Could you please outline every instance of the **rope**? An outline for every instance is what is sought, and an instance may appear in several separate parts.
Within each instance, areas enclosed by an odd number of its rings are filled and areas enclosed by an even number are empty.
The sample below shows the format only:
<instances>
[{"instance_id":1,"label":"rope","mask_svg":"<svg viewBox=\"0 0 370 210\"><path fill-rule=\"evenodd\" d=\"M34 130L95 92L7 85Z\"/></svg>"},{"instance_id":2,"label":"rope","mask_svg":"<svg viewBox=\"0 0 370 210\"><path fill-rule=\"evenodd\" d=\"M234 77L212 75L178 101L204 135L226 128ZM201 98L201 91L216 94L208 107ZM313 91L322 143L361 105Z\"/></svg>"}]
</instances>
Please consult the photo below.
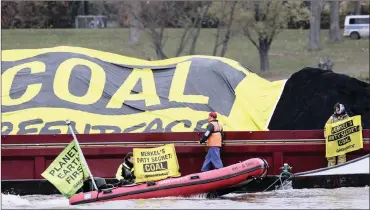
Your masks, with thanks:
<instances>
[{"instance_id":1,"label":"rope","mask_svg":"<svg viewBox=\"0 0 370 210\"><path fill-rule=\"evenodd\" d=\"M261 192L264 192L270 188L272 186L278 181L280 181L281 185L282 187L283 185L283 183L284 183L291 179L294 175L295 174L292 174L283 182L282 181L281 179L282 173L278 176L280 177L268 187L263 191Z\"/></svg>"}]
</instances>

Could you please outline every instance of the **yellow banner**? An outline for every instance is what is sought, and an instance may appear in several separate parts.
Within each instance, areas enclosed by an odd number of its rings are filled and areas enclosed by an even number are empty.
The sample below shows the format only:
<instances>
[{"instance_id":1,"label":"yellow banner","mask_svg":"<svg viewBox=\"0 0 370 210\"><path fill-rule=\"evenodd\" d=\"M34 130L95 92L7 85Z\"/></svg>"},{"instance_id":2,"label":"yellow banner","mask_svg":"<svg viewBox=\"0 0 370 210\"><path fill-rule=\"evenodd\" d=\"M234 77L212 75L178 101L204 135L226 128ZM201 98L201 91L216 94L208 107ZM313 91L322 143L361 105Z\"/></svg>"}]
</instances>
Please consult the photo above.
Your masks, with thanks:
<instances>
[{"instance_id":1,"label":"yellow banner","mask_svg":"<svg viewBox=\"0 0 370 210\"><path fill-rule=\"evenodd\" d=\"M207 116L210 111L216 111L219 119L225 126L225 131L237 131L246 130L253 131L268 130L268 126L284 87L286 80L270 82L249 71L237 62L223 57L205 56L186 56L157 61L148 61L84 48L63 46L52 48L26 50L22 49L2 51L1 97L2 105L2 116L1 130L4 135L67 134L67 130L62 119L70 119L72 127L77 134L116 133L191 132L203 132L207 125Z\"/></svg>"},{"instance_id":2,"label":"yellow banner","mask_svg":"<svg viewBox=\"0 0 370 210\"><path fill-rule=\"evenodd\" d=\"M75 141L72 141L58 156L42 174L42 176L54 185L65 197L69 198L73 195L83 186L84 180L89 177L86 167L82 162L78 150L78 148Z\"/></svg>"},{"instance_id":3,"label":"yellow banner","mask_svg":"<svg viewBox=\"0 0 370 210\"><path fill-rule=\"evenodd\" d=\"M135 183L161 180L170 177L177 177L181 176L177 157L174 144L169 144L154 148L133 148L134 164L134 171L136 178Z\"/></svg>"},{"instance_id":4,"label":"yellow banner","mask_svg":"<svg viewBox=\"0 0 370 210\"><path fill-rule=\"evenodd\" d=\"M331 157L345 154L363 148L362 126L361 125L361 117L362 116L358 115L335 123L325 125L326 133L326 157Z\"/></svg>"}]
</instances>

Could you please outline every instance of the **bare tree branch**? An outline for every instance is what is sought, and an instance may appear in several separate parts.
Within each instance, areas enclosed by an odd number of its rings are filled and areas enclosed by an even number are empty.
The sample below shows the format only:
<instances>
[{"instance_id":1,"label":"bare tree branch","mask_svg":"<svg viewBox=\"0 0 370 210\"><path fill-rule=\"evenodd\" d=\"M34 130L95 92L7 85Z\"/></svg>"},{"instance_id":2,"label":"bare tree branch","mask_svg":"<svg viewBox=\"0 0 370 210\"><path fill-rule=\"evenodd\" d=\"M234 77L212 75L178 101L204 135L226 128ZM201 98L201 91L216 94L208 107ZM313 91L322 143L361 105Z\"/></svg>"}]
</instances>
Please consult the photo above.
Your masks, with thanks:
<instances>
[{"instance_id":1,"label":"bare tree branch","mask_svg":"<svg viewBox=\"0 0 370 210\"><path fill-rule=\"evenodd\" d=\"M265 1L257 1L246 3L242 7L246 13L244 17L241 21L245 22L243 29L244 33L256 48L258 50L260 57L260 63L261 71L265 72L269 71L269 63L268 56L271 44L276 36L278 34L285 28L287 27L287 23L291 17L300 18L301 14L305 13L300 11L303 7L301 6L303 1L287 1L267 0Z\"/></svg>"},{"instance_id":2,"label":"bare tree branch","mask_svg":"<svg viewBox=\"0 0 370 210\"><path fill-rule=\"evenodd\" d=\"M229 40L230 40L231 28L234 18L235 10L237 2L238 1L233 1L231 7L231 12L229 17L229 21L228 21L226 33L225 38L223 42L223 46L221 52L221 56L224 57L226 53Z\"/></svg>"},{"instance_id":3,"label":"bare tree branch","mask_svg":"<svg viewBox=\"0 0 370 210\"><path fill-rule=\"evenodd\" d=\"M200 12L201 14L200 18L198 19L197 28L193 37L191 45L189 50L189 54L191 55L195 54L196 43L198 39L200 32L200 31L204 18L208 12L209 9L212 4L212 1L206 3L205 9L201 8L204 10Z\"/></svg>"}]
</instances>

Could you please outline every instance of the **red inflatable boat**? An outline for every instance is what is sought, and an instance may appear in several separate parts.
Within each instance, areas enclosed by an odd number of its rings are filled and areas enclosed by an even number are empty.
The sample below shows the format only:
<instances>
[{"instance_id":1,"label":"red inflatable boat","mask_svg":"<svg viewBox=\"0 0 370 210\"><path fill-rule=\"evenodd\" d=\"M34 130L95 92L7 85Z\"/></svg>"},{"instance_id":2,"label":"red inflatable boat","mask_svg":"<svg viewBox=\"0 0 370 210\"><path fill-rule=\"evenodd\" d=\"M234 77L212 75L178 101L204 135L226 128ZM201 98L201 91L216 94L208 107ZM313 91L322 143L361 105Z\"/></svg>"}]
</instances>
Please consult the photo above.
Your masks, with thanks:
<instances>
[{"instance_id":1,"label":"red inflatable boat","mask_svg":"<svg viewBox=\"0 0 370 210\"><path fill-rule=\"evenodd\" d=\"M265 160L258 158L254 158L219 169L185 176L177 178L170 178L163 180L154 182L140 183L136 185L110 188L97 191L84 192L76 194L70 198L69 203L73 205L97 202L103 202L116 200L139 199L143 199L174 196L187 196L206 193L223 189L243 182L252 177L264 177L267 172L268 165Z\"/></svg>"}]
</instances>

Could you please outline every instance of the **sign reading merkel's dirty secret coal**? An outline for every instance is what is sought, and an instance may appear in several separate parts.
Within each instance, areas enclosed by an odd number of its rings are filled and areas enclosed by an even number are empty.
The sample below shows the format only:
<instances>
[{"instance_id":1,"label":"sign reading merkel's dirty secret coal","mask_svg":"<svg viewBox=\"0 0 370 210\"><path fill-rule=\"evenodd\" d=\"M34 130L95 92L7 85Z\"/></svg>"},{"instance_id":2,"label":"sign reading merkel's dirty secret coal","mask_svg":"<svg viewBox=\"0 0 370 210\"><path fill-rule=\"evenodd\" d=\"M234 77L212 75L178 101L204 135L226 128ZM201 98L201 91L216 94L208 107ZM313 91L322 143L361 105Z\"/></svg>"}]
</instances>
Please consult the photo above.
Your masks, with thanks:
<instances>
[{"instance_id":1,"label":"sign reading merkel's dirty secret coal","mask_svg":"<svg viewBox=\"0 0 370 210\"><path fill-rule=\"evenodd\" d=\"M133 150L134 162L134 168L136 179L136 183L150 181L155 181L164 179L168 177L176 177L181 176L178 163L177 156L175 150L174 144L169 144L160 147L152 148L136 148Z\"/></svg>"},{"instance_id":2,"label":"sign reading merkel's dirty secret coal","mask_svg":"<svg viewBox=\"0 0 370 210\"><path fill-rule=\"evenodd\" d=\"M9 50L2 51L2 124L2 135L53 134L65 134L69 132L63 120L69 119L75 132L79 134L105 133L160 132L182 132L203 131L207 124L207 113L211 111L217 112L227 129L242 130L258 130L266 128L273 109L264 104L275 104L280 96L280 83L267 82L247 71L236 62L223 58L199 56L180 57L161 61L145 61L138 59L116 55L105 52L69 47L59 47L55 48L28 50ZM248 95L252 88L247 84L259 84L259 79L269 93L265 95L263 88L258 88L264 100L257 100L252 97L259 97L255 89L253 94ZM246 106L243 97L254 102Z\"/></svg>"},{"instance_id":3,"label":"sign reading merkel's dirty secret coal","mask_svg":"<svg viewBox=\"0 0 370 210\"><path fill-rule=\"evenodd\" d=\"M338 122L327 125L326 126L327 136L326 141L326 157L331 157L340 155L363 148L363 143L361 123L361 116L358 115Z\"/></svg>"}]
</instances>

